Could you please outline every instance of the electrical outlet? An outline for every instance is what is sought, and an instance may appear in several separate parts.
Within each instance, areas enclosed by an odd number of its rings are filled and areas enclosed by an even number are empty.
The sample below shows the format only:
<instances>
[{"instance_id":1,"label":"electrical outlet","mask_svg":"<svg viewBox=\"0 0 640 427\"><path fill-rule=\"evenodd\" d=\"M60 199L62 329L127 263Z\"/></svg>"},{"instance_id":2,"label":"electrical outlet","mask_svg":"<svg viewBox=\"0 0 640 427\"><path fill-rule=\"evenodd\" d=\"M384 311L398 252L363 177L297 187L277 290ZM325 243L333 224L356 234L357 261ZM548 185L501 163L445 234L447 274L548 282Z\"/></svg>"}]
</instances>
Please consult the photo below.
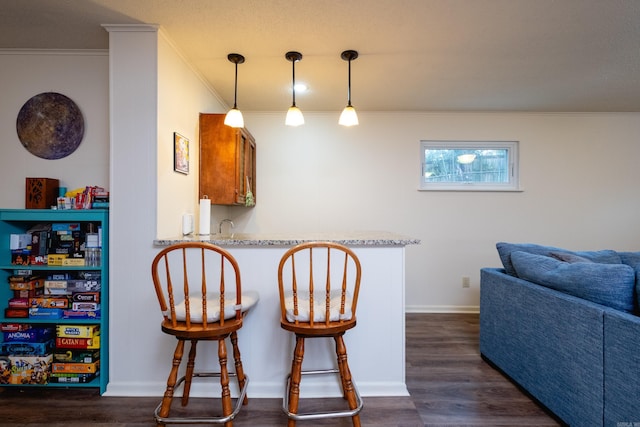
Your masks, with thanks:
<instances>
[{"instance_id":1,"label":"electrical outlet","mask_svg":"<svg viewBox=\"0 0 640 427\"><path fill-rule=\"evenodd\" d=\"M470 286L470 277L466 276L463 276L462 279L462 287L465 288L469 288Z\"/></svg>"}]
</instances>

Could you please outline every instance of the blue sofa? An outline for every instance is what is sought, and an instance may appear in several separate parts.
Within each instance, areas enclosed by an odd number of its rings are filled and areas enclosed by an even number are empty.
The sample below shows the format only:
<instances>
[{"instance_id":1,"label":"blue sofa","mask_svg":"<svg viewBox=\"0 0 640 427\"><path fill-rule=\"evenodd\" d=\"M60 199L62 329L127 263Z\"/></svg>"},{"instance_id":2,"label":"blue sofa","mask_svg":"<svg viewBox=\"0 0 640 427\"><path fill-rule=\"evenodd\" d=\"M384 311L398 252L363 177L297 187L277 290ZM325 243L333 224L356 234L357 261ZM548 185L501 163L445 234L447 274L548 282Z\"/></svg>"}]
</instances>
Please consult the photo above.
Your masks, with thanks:
<instances>
[{"instance_id":1,"label":"blue sofa","mask_svg":"<svg viewBox=\"0 0 640 427\"><path fill-rule=\"evenodd\" d=\"M480 321L480 351L483 357L500 370L564 422L573 427L640 427L640 318L638 314L640 254L609 251L587 252L573 252L539 245L498 243L498 248L504 268L485 268L481 270ZM577 273L585 272L581 284Z\"/></svg>"}]
</instances>

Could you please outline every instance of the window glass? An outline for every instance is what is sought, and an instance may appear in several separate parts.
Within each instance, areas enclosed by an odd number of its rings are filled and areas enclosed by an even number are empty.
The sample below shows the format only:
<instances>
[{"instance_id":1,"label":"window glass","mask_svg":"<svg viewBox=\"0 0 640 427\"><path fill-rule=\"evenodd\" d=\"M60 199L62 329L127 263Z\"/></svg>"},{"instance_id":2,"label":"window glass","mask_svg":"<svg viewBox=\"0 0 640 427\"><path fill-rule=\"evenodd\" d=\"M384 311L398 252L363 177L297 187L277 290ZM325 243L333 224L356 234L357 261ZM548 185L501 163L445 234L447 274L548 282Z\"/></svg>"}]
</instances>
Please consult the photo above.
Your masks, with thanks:
<instances>
[{"instance_id":1,"label":"window glass","mask_svg":"<svg viewBox=\"0 0 640 427\"><path fill-rule=\"evenodd\" d=\"M420 190L442 190L491 191L515 191L519 189L518 176L518 143L513 141L506 142L488 141L421 141L420 146L421 165Z\"/></svg>"}]
</instances>

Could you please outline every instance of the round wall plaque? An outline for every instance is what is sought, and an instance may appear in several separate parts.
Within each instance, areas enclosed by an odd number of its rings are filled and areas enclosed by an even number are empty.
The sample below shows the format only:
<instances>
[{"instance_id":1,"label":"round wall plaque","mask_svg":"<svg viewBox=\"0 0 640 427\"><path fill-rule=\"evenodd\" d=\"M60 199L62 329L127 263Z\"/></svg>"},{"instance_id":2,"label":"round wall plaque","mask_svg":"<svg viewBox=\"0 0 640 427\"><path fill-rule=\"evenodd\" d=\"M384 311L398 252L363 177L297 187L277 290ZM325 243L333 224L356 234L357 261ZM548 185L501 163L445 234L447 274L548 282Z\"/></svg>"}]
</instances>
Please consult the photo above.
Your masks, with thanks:
<instances>
[{"instance_id":1,"label":"round wall plaque","mask_svg":"<svg viewBox=\"0 0 640 427\"><path fill-rule=\"evenodd\" d=\"M82 140L84 132L84 122L82 114L77 105L69 98L62 94L51 92L47 92L33 96L23 105L18 114L16 127L18 136L23 146L33 155L46 159L58 159L66 157L75 151Z\"/></svg>"}]
</instances>

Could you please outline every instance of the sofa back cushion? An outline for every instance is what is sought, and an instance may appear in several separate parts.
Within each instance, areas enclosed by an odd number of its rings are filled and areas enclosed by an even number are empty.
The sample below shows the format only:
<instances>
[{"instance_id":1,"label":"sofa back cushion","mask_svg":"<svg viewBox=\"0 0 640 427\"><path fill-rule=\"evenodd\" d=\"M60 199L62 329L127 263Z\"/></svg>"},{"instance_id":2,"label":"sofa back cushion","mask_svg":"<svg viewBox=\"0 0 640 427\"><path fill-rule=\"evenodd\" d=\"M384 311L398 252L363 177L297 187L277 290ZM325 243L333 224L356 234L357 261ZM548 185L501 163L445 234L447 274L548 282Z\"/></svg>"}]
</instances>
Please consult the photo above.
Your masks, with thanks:
<instances>
[{"instance_id":1,"label":"sofa back cushion","mask_svg":"<svg viewBox=\"0 0 640 427\"><path fill-rule=\"evenodd\" d=\"M621 260L620 256L615 250L586 251L570 251L566 249L530 243L516 243L498 242L496 246L499 256L507 274L518 277L518 275L515 270L511 258L511 254L515 251L519 251L546 256L550 256L552 252L557 253L564 253L571 254L588 259L593 262L608 264L620 264Z\"/></svg>"},{"instance_id":2,"label":"sofa back cushion","mask_svg":"<svg viewBox=\"0 0 640 427\"><path fill-rule=\"evenodd\" d=\"M635 284L636 306L636 311L639 316L640 314L640 252L619 252L619 254L623 263L630 266L635 269L636 280Z\"/></svg>"},{"instance_id":3,"label":"sofa back cushion","mask_svg":"<svg viewBox=\"0 0 640 427\"><path fill-rule=\"evenodd\" d=\"M635 310L635 270L627 264L607 264L592 262L566 262L547 256L521 251L515 251L510 254L511 261L517 276L523 279L572 295L620 310L631 312Z\"/></svg>"}]
</instances>

